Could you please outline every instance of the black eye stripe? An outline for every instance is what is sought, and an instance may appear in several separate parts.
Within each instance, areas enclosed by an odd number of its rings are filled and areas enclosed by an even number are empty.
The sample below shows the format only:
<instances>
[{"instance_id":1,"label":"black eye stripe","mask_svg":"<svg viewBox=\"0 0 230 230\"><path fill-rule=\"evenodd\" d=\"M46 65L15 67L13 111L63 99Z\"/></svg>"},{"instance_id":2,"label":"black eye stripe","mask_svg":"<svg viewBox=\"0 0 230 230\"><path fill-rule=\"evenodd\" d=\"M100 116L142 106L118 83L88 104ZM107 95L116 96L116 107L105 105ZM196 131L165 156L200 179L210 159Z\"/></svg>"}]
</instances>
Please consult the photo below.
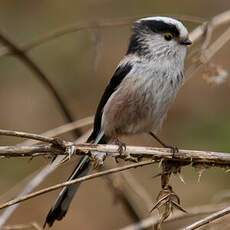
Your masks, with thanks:
<instances>
[{"instance_id":1,"label":"black eye stripe","mask_svg":"<svg viewBox=\"0 0 230 230\"><path fill-rule=\"evenodd\" d=\"M134 30L149 30L156 33L170 33L175 37L179 37L180 35L180 33L178 29L175 25L158 20L141 20L136 23L134 27Z\"/></svg>"}]
</instances>

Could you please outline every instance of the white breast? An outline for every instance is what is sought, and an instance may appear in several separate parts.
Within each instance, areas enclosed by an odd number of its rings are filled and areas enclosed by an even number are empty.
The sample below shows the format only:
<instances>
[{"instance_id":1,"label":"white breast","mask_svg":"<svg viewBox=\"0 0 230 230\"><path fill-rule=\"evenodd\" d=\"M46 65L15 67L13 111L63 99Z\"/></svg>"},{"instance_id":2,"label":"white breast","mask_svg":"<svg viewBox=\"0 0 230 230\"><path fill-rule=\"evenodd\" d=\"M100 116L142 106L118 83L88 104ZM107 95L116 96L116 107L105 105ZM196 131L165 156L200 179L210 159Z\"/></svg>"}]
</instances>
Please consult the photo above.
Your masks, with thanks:
<instances>
[{"instance_id":1,"label":"white breast","mask_svg":"<svg viewBox=\"0 0 230 230\"><path fill-rule=\"evenodd\" d=\"M124 134L134 134L153 131L156 132L161 125L165 117L170 106L174 100L182 82L181 72L178 67L176 71L165 64L165 66L159 66L159 68L155 65L151 65L148 63L138 62L135 66L122 82L116 91L111 96L104 108L102 118L102 128L106 135L111 136L118 136Z\"/></svg>"}]
</instances>

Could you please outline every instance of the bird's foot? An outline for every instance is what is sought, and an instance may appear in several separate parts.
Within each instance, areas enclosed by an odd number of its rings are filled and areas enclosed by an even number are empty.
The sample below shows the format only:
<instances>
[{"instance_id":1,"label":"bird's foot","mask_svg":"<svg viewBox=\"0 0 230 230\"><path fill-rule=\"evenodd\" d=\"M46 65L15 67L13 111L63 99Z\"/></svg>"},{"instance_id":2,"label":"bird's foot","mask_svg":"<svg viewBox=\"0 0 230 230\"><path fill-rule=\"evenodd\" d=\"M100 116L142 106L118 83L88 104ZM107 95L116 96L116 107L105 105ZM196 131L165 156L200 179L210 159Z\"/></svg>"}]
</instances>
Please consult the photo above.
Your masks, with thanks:
<instances>
[{"instance_id":1,"label":"bird's foot","mask_svg":"<svg viewBox=\"0 0 230 230\"><path fill-rule=\"evenodd\" d=\"M93 164L94 168L101 168L99 167L103 166L104 161L107 155L108 154L104 152L100 152L92 151L91 154L91 156L93 160Z\"/></svg>"},{"instance_id":2,"label":"bird's foot","mask_svg":"<svg viewBox=\"0 0 230 230\"><path fill-rule=\"evenodd\" d=\"M117 138L116 138L114 143L117 145L118 145L118 153L121 155L125 153L126 149L126 144L122 142Z\"/></svg>"},{"instance_id":3,"label":"bird's foot","mask_svg":"<svg viewBox=\"0 0 230 230\"><path fill-rule=\"evenodd\" d=\"M121 158L125 160L126 161L138 162L137 158L134 157L129 154L131 153L126 152L126 144L122 142L117 138L115 140L115 144L118 145L118 150L119 156L115 157L116 162L118 163L118 159Z\"/></svg>"}]
</instances>

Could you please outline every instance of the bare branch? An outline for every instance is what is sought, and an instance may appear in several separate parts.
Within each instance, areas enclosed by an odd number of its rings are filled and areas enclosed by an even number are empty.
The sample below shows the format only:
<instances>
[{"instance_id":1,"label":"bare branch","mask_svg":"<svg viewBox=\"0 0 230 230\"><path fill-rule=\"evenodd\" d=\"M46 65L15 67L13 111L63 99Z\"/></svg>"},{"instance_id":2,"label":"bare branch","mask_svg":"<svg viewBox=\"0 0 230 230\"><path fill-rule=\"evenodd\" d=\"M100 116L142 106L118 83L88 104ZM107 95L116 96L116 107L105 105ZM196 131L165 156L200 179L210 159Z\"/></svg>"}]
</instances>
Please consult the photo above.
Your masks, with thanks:
<instances>
[{"instance_id":1,"label":"bare branch","mask_svg":"<svg viewBox=\"0 0 230 230\"><path fill-rule=\"evenodd\" d=\"M56 139L54 138L47 137L40 135L26 132L16 131L6 130L0 129L0 135L7 136L11 136L24 138L40 141L49 143L54 144L56 144Z\"/></svg>"},{"instance_id":2,"label":"bare branch","mask_svg":"<svg viewBox=\"0 0 230 230\"><path fill-rule=\"evenodd\" d=\"M28 157L45 156L49 156L52 154L54 157L55 155L56 154L65 155L63 151L58 148L55 148L51 145L38 145L34 146L17 146L19 147L13 146L0 146L0 155L2 158L5 157Z\"/></svg>"},{"instance_id":3,"label":"bare branch","mask_svg":"<svg viewBox=\"0 0 230 230\"><path fill-rule=\"evenodd\" d=\"M52 137L54 137L62 135L67 133L75 129L77 129L81 128L85 126L91 125L93 122L93 116L91 116L69 123L68 123L58 127L51 130L49 130L41 134L41 136ZM37 143L36 142L29 140L27 140L20 144L18 145L20 146L25 145L29 145Z\"/></svg>"},{"instance_id":4,"label":"bare branch","mask_svg":"<svg viewBox=\"0 0 230 230\"><path fill-rule=\"evenodd\" d=\"M9 201L4 204L0 205L0 209L4 209L5 208L32 198L58 189L61 188L65 187L72 184L83 182L89 180L106 175L107 175L123 171L130 169L139 167L147 165L152 164L156 161L153 160L147 160L149 161L145 161L128 165L111 169L105 171L99 172L93 174L78 178L74 180L69 181L51 186L47 188L39 190L40 191L34 192L29 194Z\"/></svg>"},{"instance_id":5,"label":"bare branch","mask_svg":"<svg viewBox=\"0 0 230 230\"><path fill-rule=\"evenodd\" d=\"M230 207L228 207L222 210L212 214L196 222L191 225L190 225L186 227L182 229L184 230L193 230L205 225L206 225L216 220L225 216L226 215L230 214Z\"/></svg>"},{"instance_id":6,"label":"bare branch","mask_svg":"<svg viewBox=\"0 0 230 230\"><path fill-rule=\"evenodd\" d=\"M151 158L156 160L165 159L171 159L184 162L200 163L219 164L225 166L229 166L230 162L230 154L228 153L216 152L206 151L186 150L180 149L178 153L175 154L171 153L171 150L166 148L144 147L134 146L126 146L126 154L129 154L134 157L141 158ZM77 151L87 152L92 151L104 152L108 153L108 156L117 157L122 157L118 152L117 154L118 149L116 145L98 145L84 144L76 145ZM125 158L125 154L123 157Z\"/></svg>"}]
</instances>

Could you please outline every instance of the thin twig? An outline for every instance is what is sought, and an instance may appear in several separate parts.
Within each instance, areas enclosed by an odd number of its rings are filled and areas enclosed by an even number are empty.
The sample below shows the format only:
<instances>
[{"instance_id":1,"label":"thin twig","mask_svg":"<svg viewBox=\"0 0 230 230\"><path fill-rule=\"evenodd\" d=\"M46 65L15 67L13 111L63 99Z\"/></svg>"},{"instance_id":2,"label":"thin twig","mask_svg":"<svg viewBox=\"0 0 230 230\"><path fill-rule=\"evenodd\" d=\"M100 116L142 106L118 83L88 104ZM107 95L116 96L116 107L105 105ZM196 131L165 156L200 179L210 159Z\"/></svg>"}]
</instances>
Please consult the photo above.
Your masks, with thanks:
<instances>
[{"instance_id":1,"label":"thin twig","mask_svg":"<svg viewBox=\"0 0 230 230\"><path fill-rule=\"evenodd\" d=\"M40 141L49 143L54 144L56 144L56 139L51 137L47 137L42 135L25 132L17 131L6 130L0 129L0 135L5 136L11 136L30 139Z\"/></svg>"},{"instance_id":2,"label":"thin twig","mask_svg":"<svg viewBox=\"0 0 230 230\"><path fill-rule=\"evenodd\" d=\"M214 43L210 45L207 49L203 50L202 51L199 57L197 57L195 63L191 64L189 68L187 69L186 74L186 78L188 79L198 71L199 71L202 66L208 63L219 50L230 40L230 26L226 31L219 36Z\"/></svg>"},{"instance_id":3,"label":"thin twig","mask_svg":"<svg viewBox=\"0 0 230 230\"><path fill-rule=\"evenodd\" d=\"M192 224L182 229L185 230L193 230L205 225L206 225L212 222L229 214L230 214L230 207L228 207L222 210L212 214Z\"/></svg>"},{"instance_id":4,"label":"thin twig","mask_svg":"<svg viewBox=\"0 0 230 230\"><path fill-rule=\"evenodd\" d=\"M212 23L212 28L213 30L218 27L222 25L226 24L230 22L230 10L227 10L215 16L211 19ZM205 30L206 24L204 24L202 25L197 27L191 32L189 36L193 42L198 41L202 36Z\"/></svg>"},{"instance_id":5,"label":"thin twig","mask_svg":"<svg viewBox=\"0 0 230 230\"><path fill-rule=\"evenodd\" d=\"M65 154L64 154L63 149L58 148L54 147L51 145L38 145L34 146L17 146L19 147L13 146L4 147L6 146L0 146L0 155L2 158L5 157L13 157L11 156L18 157L30 157L45 156L49 156L52 154L53 156L58 155L67 155Z\"/></svg>"},{"instance_id":6,"label":"thin twig","mask_svg":"<svg viewBox=\"0 0 230 230\"><path fill-rule=\"evenodd\" d=\"M111 169L105 171L99 172L93 174L78 178L74 180L69 181L51 186L47 188L43 189L15 199L13 199L9 201L4 204L0 205L0 209L4 209L5 208L32 198L58 189L61 188L77 183L83 182L89 180L106 175L107 175L123 171L130 169L139 167L152 164L156 161L152 160L147 160L149 161L145 161L128 165Z\"/></svg>"},{"instance_id":7,"label":"thin twig","mask_svg":"<svg viewBox=\"0 0 230 230\"><path fill-rule=\"evenodd\" d=\"M39 135L49 137L54 137L62 135L67 133L75 129L78 129L92 124L93 122L93 116L91 116L69 123L65 124L56 128L49 130ZM22 143L21 143L17 146L27 145L31 145L36 143L36 142L29 140L27 140Z\"/></svg>"}]
</instances>

